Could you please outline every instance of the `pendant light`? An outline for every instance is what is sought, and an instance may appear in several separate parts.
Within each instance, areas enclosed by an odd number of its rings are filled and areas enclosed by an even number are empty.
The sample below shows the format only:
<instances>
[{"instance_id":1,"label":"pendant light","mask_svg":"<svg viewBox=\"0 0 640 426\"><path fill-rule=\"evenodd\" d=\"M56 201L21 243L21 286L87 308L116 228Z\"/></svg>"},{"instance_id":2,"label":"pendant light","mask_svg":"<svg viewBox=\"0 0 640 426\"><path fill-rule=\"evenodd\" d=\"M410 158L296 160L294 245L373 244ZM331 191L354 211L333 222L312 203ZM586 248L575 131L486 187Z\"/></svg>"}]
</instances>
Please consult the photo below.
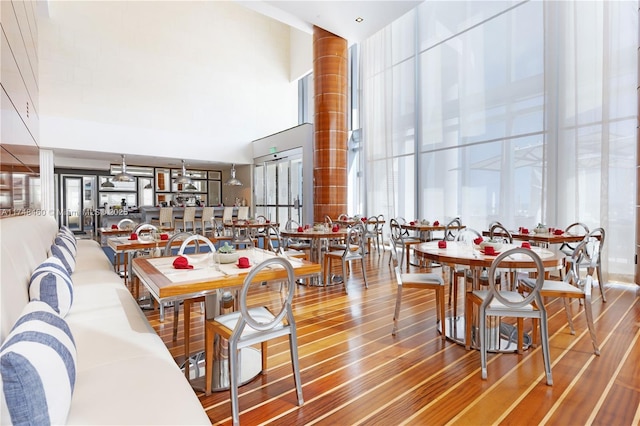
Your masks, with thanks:
<instances>
[{"instance_id":1,"label":"pendant light","mask_svg":"<svg viewBox=\"0 0 640 426\"><path fill-rule=\"evenodd\" d=\"M126 170L125 155L122 155L122 167L121 172L115 175L112 180L118 182L132 182L135 180L133 176L127 173Z\"/></svg>"},{"instance_id":2,"label":"pendant light","mask_svg":"<svg viewBox=\"0 0 640 426\"><path fill-rule=\"evenodd\" d=\"M237 179L236 176L235 164L233 164L231 170L231 177L225 183L225 185L234 186L243 186L242 182Z\"/></svg>"},{"instance_id":3,"label":"pendant light","mask_svg":"<svg viewBox=\"0 0 640 426\"><path fill-rule=\"evenodd\" d=\"M101 187L104 188L113 188L116 186L111 182L110 178L107 178L107 180L101 184Z\"/></svg>"},{"instance_id":4,"label":"pendant light","mask_svg":"<svg viewBox=\"0 0 640 426\"><path fill-rule=\"evenodd\" d=\"M192 181L190 177L188 177L186 173L185 160L182 160L182 174L176 178L175 183L180 184L187 185L192 183Z\"/></svg>"}]
</instances>

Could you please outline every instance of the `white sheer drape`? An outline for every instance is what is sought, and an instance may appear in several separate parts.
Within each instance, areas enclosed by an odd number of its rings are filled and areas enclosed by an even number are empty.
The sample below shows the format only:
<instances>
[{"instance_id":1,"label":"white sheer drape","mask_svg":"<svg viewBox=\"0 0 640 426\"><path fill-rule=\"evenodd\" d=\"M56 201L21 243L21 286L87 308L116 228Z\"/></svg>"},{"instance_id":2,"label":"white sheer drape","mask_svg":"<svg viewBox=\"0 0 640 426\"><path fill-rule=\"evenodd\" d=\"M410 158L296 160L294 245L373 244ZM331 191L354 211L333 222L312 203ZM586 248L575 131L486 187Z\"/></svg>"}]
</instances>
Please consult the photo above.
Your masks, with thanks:
<instances>
[{"instance_id":1,"label":"white sheer drape","mask_svg":"<svg viewBox=\"0 0 640 426\"><path fill-rule=\"evenodd\" d=\"M384 213L386 217L424 218L443 222L459 215L468 226L483 230L491 220L499 220L509 227L534 226L539 222L559 228L579 220L592 227L602 226L607 232L605 272L614 280L632 281L634 262L635 159L636 155L637 1L458 2L428 1L362 44L362 103L363 143L366 155L367 214Z\"/></svg>"}]
</instances>

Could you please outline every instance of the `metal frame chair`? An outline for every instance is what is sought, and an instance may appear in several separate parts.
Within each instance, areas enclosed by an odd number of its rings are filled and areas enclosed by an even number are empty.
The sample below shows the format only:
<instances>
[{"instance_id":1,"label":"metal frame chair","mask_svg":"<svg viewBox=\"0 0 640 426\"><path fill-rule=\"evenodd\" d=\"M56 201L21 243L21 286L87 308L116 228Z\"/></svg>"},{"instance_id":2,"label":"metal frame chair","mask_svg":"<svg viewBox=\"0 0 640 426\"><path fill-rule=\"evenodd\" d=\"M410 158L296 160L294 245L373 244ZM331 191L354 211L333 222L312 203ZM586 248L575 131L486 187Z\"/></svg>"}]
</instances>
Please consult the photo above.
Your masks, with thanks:
<instances>
[{"instance_id":1,"label":"metal frame chair","mask_svg":"<svg viewBox=\"0 0 640 426\"><path fill-rule=\"evenodd\" d=\"M403 289L406 288L427 289L436 291L436 309L438 321L441 329L440 331L442 340L446 339L445 329L445 301L444 296L445 290L444 281L440 275L435 273L400 273L401 269L396 260L395 273L397 285L397 290L395 307L393 321L392 335L396 335L398 327Z\"/></svg>"},{"instance_id":2,"label":"metal frame chair","mask_svg":"<svg viewBox=\"0 0 640 426\"><path fill-rule=\"evenodd\" d=\"M324 254L323 264L324 264L323 270L324 274L323 282L327 285L331 274L332 261L340 259L342 266L343 281L346 294L348 293L347 284L347 265L354 260L360 260L365 287L368 288L366 273L366 268L364 262L365 249L364 246L364 225L361 223L357 223L347 230L347 234L345 238L346 249L329 251Z\"/></svg>"},{"instance_id":3,"label":"metal frame chair","mask_svg":"<svg viewBox=\"0 0 640 426\"><path fill-rule=\"evenodd\" d=\"M214 347L214 339L215 335L228 340L228 370L230 381L232 420L234 425L239 425L239 397L241 350L260 343L262 352L262 371L267 370L267 341L287 335L289 342L298 406L302 406L304 402L303 397L297 346L297 330L291 302L296 288L292 265L285 259L278 256L267 260L255 266L245 279L239 297L240 311L218 316L205 322L205 356L206 360L205 379L205 394L209 395L211 391L211 382L213 375ZM282 302L280 311L273 314L266 306L250 307L249 292L262 291L270 287L262 285L262 280L256 279L256 275L263 269L274 266L284 268L287 273L287 291L286 296Z\"/></svg>"},{"instance_id":4,"label":"metal frame chair","mask_svg":"<svg viewBox=\"0 0 640 426\"><path fill-rule=\"evenodd\" d=\"M489 286L488 290L474 290L466 294L466 328L465 347L470 350L472 331L472 313L474 305L478 307L478 335L481 357L481 373L482 379L487 379L487 337L486 322L488 316L501 317L516 317L518 332L518 350L520 354L523 346L523 318L531 318L534 323L534 341L538 322L540 323L541 342L547 385L553 385L552 377L548 333L547 313L540 292L544 283L544 266L539 256L533 250L517 247L503 252L492 262L488 276ZM531 288L526 296L515 290L501 290L500 283L495 280L496 273L503 259L515 255L525 255L531 257L536 265L536 274L535 285Z\"/></svg>"}]
</instances>

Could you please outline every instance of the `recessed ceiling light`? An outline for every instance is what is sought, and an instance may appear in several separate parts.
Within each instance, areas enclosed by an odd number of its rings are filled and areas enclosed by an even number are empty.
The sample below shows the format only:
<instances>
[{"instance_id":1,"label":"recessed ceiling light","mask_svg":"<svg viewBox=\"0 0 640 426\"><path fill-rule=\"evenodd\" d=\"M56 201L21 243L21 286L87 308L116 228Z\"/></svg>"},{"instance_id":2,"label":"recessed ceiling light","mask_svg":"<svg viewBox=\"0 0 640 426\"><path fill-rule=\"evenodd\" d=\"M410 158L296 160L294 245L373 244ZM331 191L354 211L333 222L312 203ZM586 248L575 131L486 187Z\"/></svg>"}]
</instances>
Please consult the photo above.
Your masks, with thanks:
<instances>
[{"instance_id":1,"label":"recessed ceiling light","mask_svg":"<svg viewBox=\"0 0 640 426\"><path fill-rule=\"evenodd\" d=\"M354 20L358 23L360 23L364 21L365 20L361 17L358 17Z\"/></svg>"}]
</instances>

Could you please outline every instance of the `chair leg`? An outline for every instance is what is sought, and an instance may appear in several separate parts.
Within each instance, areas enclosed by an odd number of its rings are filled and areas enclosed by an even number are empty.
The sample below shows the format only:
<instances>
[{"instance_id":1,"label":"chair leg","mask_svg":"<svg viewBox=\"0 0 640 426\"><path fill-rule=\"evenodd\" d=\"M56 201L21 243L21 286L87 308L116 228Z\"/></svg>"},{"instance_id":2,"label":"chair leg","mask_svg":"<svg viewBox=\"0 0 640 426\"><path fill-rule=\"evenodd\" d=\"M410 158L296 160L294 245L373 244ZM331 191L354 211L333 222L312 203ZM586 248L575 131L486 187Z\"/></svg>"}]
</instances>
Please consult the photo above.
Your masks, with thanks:
<instances>
[{"instance_id":1,"label":"chair leg","mask_svg":"<svg viewBox=\"0 0 640 426\"><path fill-rule=\"evenodd\" d=\"M541 340L543 356L546 376L546 382L549 386L553 385L550 356L550 352L548 334L548 326L546 312L541 311L540 325L541 333Z\"/></svg>"},{"instance_id":2,"label":"chair leg","mask_svg":"<svg viewBox=\"0 0 640 426\"><path fill-rule=\"evenodd\" d=\"M444 287L436 289L436 298L439 310L439 319L441 330L441 339L446 340L445 303Z\"/></svg>"},{"instance_id":3,"label":"chair leg","mask_svg":"<svg viewBox=\"0 0 640 426\"><path fill-rule=\"evenodd\" d=\"M466 297L465 304L465 349L469 351L471 347L472 325L473 322L472 317L472 310L473 312L472 302L469 297Z\"/></svg>"},{"instance_id":4,"label":"chair leg","mask_svg":"<svg viewBox=\"0 0 640 426\"><path fill-rule=\"evenodd\" d=\"M569 304L567 298L563 298L564 308L565 306L565 311L570 329L570 333L571 335L575 335L575 331L571 314Z\"/></svg>"},{"instance_id":5,"label":"chair leg","mask_svg":"<svg viewBox=\"0 0 640 426\"><path fill-rule=\"evenodd\" d=\"M368 284L366 274L366 270L364 262L364 258L361 258L361 265L365 287L366 288L368 289Z\"/></svg>"},{"instance_id":6,"label":"chair leg","mask_svg":"<svg viewBox=\"0 0 640 426\"><path fill-rule=\"evenodd\" d=\"M594 352L598 357L600 354L600 352L597 341L594 328L593 317L591 307L591 302L590 298L586 298L584 304L584 308L588 327L594 350Z\"/></svg>"},{"instance_id":7,"label":"chair leg","mask_svg":"<svg viewBox=\"0 0 640 426\"><path fill-rule=\"evenodd\" d=\"M299 362L297 347L297 337L295 331L292 331L289 336L290 349L292 361L292 366L298 401L298 406L302 406L304 403L300 373Z\"/></svg>"},{"instance_id":8,"label":"chair leg","mask_svg":"<svg viewBox=\"0 0 640 426\"><path fill-rule=\"evenodd\" d=\"M261 354L262 368L261 372L263 372L267 370L267 365L268 351L267 353L268 346L268 342L264 340L261 344Z\"/></svg>"},{"instance_id":9,"label":"chair leg","mask_svg":"<svg viewBox=\"0 0 640 426\"><path fill-rule=\"evenodd\" d=\"M598 280L598 282L603 302L606 302L606 298L604 290L604 283L602 277L601 269L600 265L596 265L596 273Z\"/></svg>"},{"instance_id":10,"label":"chair leg","mask_svg":"<svg viewBox=\"0 0 640 426\"><path fill-rule=\"evenodd\" d=\"M392 335L396 335L397 330L400 311L402 294L403 289L401 285L397 286L397 291L395 307L393 322Z\"/></svg>"},{"instance_id":11,"label":"chair leg","mask_svg":"<svg viewBox=\"0 0 640 426\"><path fill-rule=\"evenodd\" d=\"M345 260L344 262L343 260L342 265L343 282L345 293L349 294L348 293L347 284L347 266Z\"/></svg>"},{"instance_id":12,"label":"chair leg","mask_svg":"<svg viewBox=\"0 0 640 426\"><path fill-rule=\"evenodd\" d=\"M480 346L481 364L481 376L483 380L487 380L487 359L486 336L486 317L485 313L481 311L479 314L479 325L478 336Z\"/></svg>"},{"instance_id":13,"label":"chair leg","mask_svg":"<svg viewBox=\"0 0 640 426\"><path fill-rule=\"evenodd\" d=\"M229 344L229 368L230 388L232 412L232 421L234 426L239 425L239 393L238 389L239 381L239 359L240 353L237 347L237 343L230 341Z\"/></svg>"}]
</instances>

